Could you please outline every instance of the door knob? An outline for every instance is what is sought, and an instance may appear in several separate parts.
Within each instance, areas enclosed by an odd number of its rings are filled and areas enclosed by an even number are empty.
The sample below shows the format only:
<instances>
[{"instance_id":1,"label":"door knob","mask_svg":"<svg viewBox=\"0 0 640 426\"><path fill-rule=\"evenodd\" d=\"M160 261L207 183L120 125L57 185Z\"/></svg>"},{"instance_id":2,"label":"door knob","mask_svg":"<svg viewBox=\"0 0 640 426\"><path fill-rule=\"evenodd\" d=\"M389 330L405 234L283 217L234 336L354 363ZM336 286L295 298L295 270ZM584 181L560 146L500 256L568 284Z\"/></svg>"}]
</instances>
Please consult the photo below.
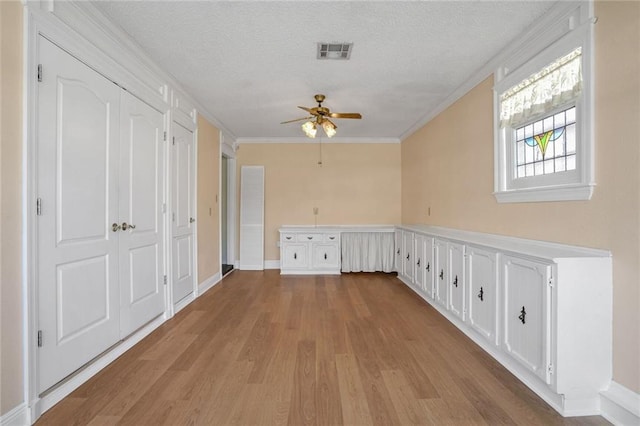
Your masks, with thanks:
<instances>
[{"instance_id":1,"label":"door knob","mask_svg":"<svg viewBox=\"0 0 640 426\"><path fill-rule=\"evenodd\" d=\"M123 222L121 226L121 228L124 232L125 231L129 228L129 225L125 222Z\"/></svg>"},{"instance_id":2,"label":"door knob","mask_svg":"<svg viewBox=\"0 0 640 426\"><path fill-rule=\"evenodd\" d=\"M195 219L194 218L190 218L189 222L192 223L196 222L195 221Z\"/></svg>"},{"instance_id":3,"label":"door knob","mask_svg":"<svg viewBox=\"0 0 640 426\"><path fill-rule=\"evenodd\" d=\"M116 232L121 229L120 225L116 223L113 223L112 226L112 231L115 232Z\"/></svg>"}]
</instances>

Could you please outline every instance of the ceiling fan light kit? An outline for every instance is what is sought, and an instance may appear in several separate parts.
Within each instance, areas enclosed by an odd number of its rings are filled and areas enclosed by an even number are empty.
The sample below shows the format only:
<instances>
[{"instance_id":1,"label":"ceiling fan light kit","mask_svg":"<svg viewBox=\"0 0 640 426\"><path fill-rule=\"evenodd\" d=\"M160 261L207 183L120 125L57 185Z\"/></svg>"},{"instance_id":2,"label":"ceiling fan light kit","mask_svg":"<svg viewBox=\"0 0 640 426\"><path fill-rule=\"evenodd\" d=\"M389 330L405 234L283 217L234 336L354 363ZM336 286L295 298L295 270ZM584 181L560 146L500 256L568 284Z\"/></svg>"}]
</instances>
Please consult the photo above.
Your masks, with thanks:
<instances>
[{"instance_id":1,"label":"ceiling fan light kit","mask_svg":"<svg viewBox=\"0 0 640 426\"><path fill-rule=\"evenodd\" d=\"M322 127L327 137L331 138L337 134L337 127L329 118L334 118L361 119L362 117L360 113L333 113L327 108L322 106L322 102L325 100L325 96L321 94L317 94L314 98L319 103L317 107L310 108L299 106L297 107L308 112L310 116L283 122L280 124L284 124L298 121L307 120L301 127L306 136L310 138L316 138L318 124Z\"/></svg>"}]
</instances>

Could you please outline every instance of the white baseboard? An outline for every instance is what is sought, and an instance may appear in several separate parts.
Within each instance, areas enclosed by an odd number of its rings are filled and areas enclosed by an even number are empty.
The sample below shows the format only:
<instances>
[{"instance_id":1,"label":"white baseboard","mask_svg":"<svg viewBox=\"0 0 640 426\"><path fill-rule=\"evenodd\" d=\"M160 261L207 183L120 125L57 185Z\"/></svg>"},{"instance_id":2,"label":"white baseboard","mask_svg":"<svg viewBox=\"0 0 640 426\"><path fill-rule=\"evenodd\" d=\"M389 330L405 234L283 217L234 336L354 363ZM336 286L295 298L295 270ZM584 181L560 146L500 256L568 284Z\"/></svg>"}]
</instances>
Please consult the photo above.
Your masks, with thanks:
<instances>
[{"instance_id":1,"label":"white baseboard","mask_svg":"<svg viewBox=\"0 0 640 426\"><path fill-rule=\"evenodd\" d=\"M606 391L601 392L601 412L603 417L615 425L640 425L640 395L614 381L612 381L609 387Z\"/></svg>"},{"instance_id":2,"label":"white baseboard","mask_svg":"<svg viewBox=\"0 0 640 426\"><path fill-rule=\"evenodd\" d=\"M202 283L199 284L198 289L198 296L200 296L213 287L218 283L221 281L221 273L219 272L204 280Z\"/></svg>"},{"instance_id":3,"label":"white baseboard","mask_svg":"<svg viewBox=\"0 0 640 426\"><path fill-rule=\"evenodd\" d=\"M0 425L5 426L27 426L31 424L29 417L29 411L26 403L22 403L0 417Z\"/></svg>"},{"instance_id":4,"label":"white baseboard","mask_svg":"<svg viewBox=\"0 0 640 426\"><path fill-rule=\"evenodd\" d=\"M36 418L52 407L111 363L165 322L166 318L162 315L152 321L119 344L62 384L42 397L36 402L35 413Z\"/></svg>"},{"instance_id":5,"label":"white baseboard","mask_svg":"<svg viewBox=\"0 0 640 426\"><path fill-rule=\"evenodd\" d=\"M180 311L190 304L192 301L196 299L197 295L193 292L186 296L175 304L173 310L173 315L177 314Z\"/></svg>"},{"instance_id":6,"label":"white baseboard","mask_svg":"<svg viewBox=\"0 0 640 426\"><path fill-rule=\"evenodd\" d=\"M265 260L264 263L264 269L280 269L280 261L278 260Z\"/></svg>"}]
</instances>

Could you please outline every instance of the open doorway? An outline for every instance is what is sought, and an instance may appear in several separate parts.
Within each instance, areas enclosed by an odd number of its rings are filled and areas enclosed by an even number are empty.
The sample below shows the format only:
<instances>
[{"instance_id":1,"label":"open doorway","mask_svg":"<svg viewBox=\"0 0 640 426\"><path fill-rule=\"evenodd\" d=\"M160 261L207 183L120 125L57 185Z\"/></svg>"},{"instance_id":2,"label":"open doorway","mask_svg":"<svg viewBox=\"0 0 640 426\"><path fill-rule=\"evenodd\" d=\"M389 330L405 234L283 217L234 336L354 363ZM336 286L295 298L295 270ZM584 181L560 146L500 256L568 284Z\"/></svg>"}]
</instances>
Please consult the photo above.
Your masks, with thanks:
<instances>
[{"instance_id":1,"label":"open doorway","mask_svg":"<svg viewBox=\"0 0 640 426\"><path fill-rule=\"evenodd\" d=\"M235 193L234 189L235 181L235 160L223 154L221 157L221 244L221 255L222 277L233 271L235 262L234 259L234 244L233 231L235 227L234 218L234 201Z\"/></svg>"}]
</instances>

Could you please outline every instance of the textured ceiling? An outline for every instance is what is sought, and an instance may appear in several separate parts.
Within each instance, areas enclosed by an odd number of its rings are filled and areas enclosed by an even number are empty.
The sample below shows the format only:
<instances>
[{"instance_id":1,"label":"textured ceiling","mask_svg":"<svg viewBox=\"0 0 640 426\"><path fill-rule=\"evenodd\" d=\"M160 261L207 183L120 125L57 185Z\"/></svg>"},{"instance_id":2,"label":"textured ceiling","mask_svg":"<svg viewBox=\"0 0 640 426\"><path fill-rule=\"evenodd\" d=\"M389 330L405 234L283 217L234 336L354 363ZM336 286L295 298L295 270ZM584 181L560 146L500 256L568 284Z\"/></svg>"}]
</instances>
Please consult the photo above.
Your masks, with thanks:
<instances>
[{"instance_id":1,"label":"textured ceiling","mask_svg":"<svg viewBox=\"0 0 640 426\"><path fill-rule=\"evenodd\" d=\"M315 106L313 95L321 92L328 97L323 105L336 112L361 112L363 120L336 120L339 138L398 138L431 113L458 87L552 6L552 2L530 1L491 2L487 1L364 1L346 2L306 1L198 2L100 1L94 3L108 18L121 27L164 69L173 75L221 124L238 138L297 138L301 136L300 123L280 125L281 121L302 117L306 114L295 106ZM354 42L351 59L347 61L321 61L316 59L316 42Z\"/></svg>"}]
</instances>

